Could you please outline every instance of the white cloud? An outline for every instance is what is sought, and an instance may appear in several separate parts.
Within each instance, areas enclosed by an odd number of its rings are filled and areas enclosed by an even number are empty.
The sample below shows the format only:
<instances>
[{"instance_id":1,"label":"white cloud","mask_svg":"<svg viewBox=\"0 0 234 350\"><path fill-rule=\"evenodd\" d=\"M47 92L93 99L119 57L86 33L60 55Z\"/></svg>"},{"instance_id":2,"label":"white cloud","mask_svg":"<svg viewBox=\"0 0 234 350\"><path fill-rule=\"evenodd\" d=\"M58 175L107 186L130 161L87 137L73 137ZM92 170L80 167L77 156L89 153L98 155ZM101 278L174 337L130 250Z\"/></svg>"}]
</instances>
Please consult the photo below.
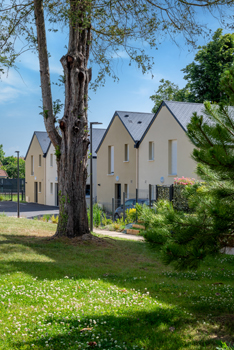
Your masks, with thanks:
<instances>
[{"instance_id":1,"label":"white cloud","mask_svg":"<svg viewBox=\"0 0 234 350\"><path fill-rule=\"evenodd\" d=\"M7 102L11 102L15 100L22 94L25 94L22 91L12 87L8 86L4 87L6 88L1 89L0 100L0 104L2 104Z\"/></svg>"}]
</instances>

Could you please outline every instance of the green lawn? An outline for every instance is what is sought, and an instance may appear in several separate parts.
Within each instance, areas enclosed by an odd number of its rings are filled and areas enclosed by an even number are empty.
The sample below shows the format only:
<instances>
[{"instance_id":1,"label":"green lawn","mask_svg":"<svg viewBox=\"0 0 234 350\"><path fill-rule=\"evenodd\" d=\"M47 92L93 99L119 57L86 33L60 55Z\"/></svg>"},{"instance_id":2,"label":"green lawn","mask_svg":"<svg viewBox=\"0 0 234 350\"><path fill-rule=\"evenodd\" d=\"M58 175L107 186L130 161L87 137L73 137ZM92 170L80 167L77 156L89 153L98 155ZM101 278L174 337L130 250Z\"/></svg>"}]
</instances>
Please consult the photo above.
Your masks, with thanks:
<instances>
[{"instance_id":1,"label":"green lawn","mask_svg":"<svg viewBox=\"0 0 234 350\"><path fill-rule=\"evenodd\" d=\"M101 239L94 243L82 243L78 240L48 240L55 230L55 225L46 222L0 216L0 350L50 349L57 350L98 348L103 350L120 349L176 350L181 349L217 349L220 340L234 342L234 256L221 255L215 259L208 259L198 272L176 272L162 265L159 259L159 252L154 250L146 243L125 240Z\"/></svg>"}]
</instances>

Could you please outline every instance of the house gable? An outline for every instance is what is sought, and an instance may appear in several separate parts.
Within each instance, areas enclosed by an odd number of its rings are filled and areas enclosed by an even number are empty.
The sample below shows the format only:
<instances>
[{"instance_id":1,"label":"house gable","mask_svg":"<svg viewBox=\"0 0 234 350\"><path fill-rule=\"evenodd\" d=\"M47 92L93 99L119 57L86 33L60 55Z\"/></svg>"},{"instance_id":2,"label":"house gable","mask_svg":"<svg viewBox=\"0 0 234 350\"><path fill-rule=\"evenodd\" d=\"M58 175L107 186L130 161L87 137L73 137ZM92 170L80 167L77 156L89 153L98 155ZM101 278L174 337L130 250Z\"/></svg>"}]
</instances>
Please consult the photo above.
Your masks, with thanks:
<instances>
[{"instance_id":1,"label":"house gable","mask_svg":"<svg viewBox=\"0 0 234 350\"><path fill-rule=\"evenodd\" d=\"M102 138L96 151L96 153L97 153L110 129L116 117L118 117L135 144L141 139L146 129L154 116L154 114L150 113L132 112L120 111L116 111L113 116Z\"/></svg>"},{"instance_id":2,"label":"house gable","mask_svg":"<svg viewBox=\"0 0 234 350\"><path fill-rule=\"evenodd\" d=\"M32 143L34 139L34 137L36 137L42 151L44 157L46 157L47 152L51 143L51 142L47 133L48 132L43 132L35 131L33 134L33 135L24 159L26 160L28 154L31 147Z\"/></svg>"}]
</instances>

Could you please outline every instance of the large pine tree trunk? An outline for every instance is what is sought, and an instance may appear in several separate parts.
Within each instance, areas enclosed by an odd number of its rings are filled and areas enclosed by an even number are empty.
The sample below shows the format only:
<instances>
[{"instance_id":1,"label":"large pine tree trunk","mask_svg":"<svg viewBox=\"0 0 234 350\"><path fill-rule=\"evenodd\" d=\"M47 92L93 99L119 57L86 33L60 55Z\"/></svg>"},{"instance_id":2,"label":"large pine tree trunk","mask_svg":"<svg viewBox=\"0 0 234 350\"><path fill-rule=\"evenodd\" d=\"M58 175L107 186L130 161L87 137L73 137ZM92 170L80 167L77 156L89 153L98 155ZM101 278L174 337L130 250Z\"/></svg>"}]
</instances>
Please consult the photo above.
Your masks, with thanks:
<instances>
[{"instance_id":1,"label":"large pine tree trunk","mask_svg":"<svg viewBox=\"0 0 234 350\"><path fill-rule=\"evenodd\" d=\"M43 67L44 55L40 56L39 33L38 38L38 42L42 88L43 99L44 119L47 131L56 149L58 177L59 207L60 211L57 229L56 236L66 236L71 237L80 236L89 232L89 228L87 216L85 192L86 188L87 170L87 154L89 142L88 131L87 111L88 107L88 85L91 78L91 70L87 69L91 39L90 10L90 0L71 0L70 7L71 11L70 16L70 25L68 53L60 59L64 70L65 80L65 102L64 115L60 122L60 127L62 134L62 138L57 138L56 129L51 126L54 124L53 112L46 102L48 99L49 80L43 82L42 77L47 75L48 67ZM42 31L43 25L39 26L41 16L43 15L42 0L34 0L35 8L35 14L37 18L37 31ZM41 48L46 47L46 39L41 38Z\"/></svg>"}]
</instances>

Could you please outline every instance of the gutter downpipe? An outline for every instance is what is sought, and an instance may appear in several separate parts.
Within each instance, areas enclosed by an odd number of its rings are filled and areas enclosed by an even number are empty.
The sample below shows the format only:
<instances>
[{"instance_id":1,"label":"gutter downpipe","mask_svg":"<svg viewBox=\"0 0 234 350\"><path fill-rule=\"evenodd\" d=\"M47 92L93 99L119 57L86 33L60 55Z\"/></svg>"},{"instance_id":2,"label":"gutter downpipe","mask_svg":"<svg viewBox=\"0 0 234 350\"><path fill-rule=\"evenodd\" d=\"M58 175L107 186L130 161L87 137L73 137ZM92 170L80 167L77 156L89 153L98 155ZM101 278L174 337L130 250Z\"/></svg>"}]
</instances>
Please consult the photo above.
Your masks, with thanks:
<instances>
[{"instance_id":1,"label":"gutter downpipe","mask_svg":"<svg viewBox=\"0 0 234 350\"><path fill-rule=\"evenodd\" d=\"M44 172L44 192L45 190L44 197L44 205L46 205L46 157L44 154L44 159L45 161L44 166L45 164L44 169L45 169Z\"/></svg>"},{"instance_id":2,"label":"gutter downpipe","mask_svg":"<svg viewBox=\"0 0 234 350\"><path fill-rule=\"evenodd\" d=\"M136 189L139 189L139 141L136 141L135 146L134 146L136 149Z\"/></svg>"}]
</instances>

